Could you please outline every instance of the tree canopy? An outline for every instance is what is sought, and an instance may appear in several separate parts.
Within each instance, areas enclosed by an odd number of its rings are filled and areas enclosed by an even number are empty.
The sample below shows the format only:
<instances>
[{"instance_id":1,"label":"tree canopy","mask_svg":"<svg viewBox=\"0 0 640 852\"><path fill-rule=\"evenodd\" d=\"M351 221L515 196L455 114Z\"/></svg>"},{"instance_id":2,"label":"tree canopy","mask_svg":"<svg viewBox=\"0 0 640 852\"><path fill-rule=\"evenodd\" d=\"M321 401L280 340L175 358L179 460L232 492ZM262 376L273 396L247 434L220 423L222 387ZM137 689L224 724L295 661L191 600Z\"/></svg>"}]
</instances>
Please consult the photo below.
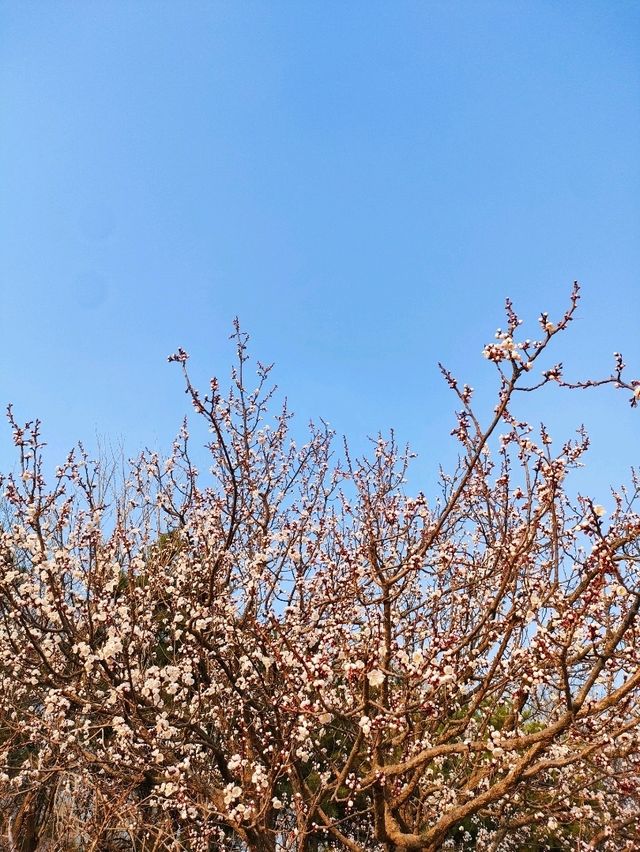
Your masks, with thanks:
<instances>
[{"instance_id":1,"label":"tree canopy","mask_svg":"<svg viewBox=\"0 0 640 852\"><path fill-rule=\"evenodd\" d=\"M22 424L8 411L20 468L1 480L10 515L0 535L0 819L4 848L20 850L203 850L401 852L439 850L636 850L640 819L640 675L638 641L640 534L637 475L612 493L610 511L566 487L589 445L584 431L557 447L543 426L537 431L514 411L517 396L529 405L551 383L571 390L610 384L627 393L634 408L640 398L640 382L627 380L621 355L607 377L568 382L560 364L541 370L547 351L572 322L580 294L575 286L567 312L555 322L541 314L538 339L518 339L521 322L508 301L506 326L483 351L499 378L495 406L486 425L475 411L473 390L442 369L458 405L454 434L461 447L458 466L442 474L440 494L407 493L406 476L411 457L390 434L373 439L370 454L355 459L324 424L313 425L301 446L291 438L289 409L275 407L269 367L257 364L257 387L250 387L247 337L236 327L237 360L227 394L214 379L205 393L193 386L184 349L169 358L183 369L186 392L209 432L207 473L199 473L191 458L186 420L166 460L147 450L131 463L116 495L106 499L103 468L79 448L46 478L39 421Z\"/></svg>"}]
</instances>

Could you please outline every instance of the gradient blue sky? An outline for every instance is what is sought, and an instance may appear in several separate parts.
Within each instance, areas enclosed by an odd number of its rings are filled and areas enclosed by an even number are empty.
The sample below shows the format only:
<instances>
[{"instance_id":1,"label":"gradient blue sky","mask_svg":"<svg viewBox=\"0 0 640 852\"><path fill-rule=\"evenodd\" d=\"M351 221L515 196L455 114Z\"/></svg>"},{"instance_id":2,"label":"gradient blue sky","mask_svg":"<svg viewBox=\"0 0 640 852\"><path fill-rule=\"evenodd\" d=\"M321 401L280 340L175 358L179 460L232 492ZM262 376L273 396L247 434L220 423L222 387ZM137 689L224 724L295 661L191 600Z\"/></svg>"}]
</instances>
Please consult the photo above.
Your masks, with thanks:
<instances>
[{"instance_id":1,"label":"gradient blue sky","mask_svg":"<svg viewBox=\"0 0 640 852\"><path fill-rule=\"evenodd\" d=\"M436 370L440 358L489 399L494 376L479 352L501 321L505 295L533 322L541 310L560 311L575 277L585 285L580 317L558 351L574 377L609 367L612 350L620 348L640 376L640 109L640 3L617 0L466 2L111 2L0 2L1 187L0 240L2 347L0 402L13 401L19 418L42 417L53 462L77 439L122 441L129 454L144 444L167 447L187 407L177 370L165 358L180 344L192 354L195 378L227 374L233 352L227 339L235 314L252 336L254 353L277 364L276 379L303 420L321 416L360 446L366 435L391 426L421 454L417 471L427 488L440 460L449 458L452 402ZM544 396L528 413L549 420L560 438L584 421L594 437L586 483L597 492L637 462L640 421L623 397L601 393ZM0 466L12 463L8 428L2 427Z\"/></svg>"}]
</instances>

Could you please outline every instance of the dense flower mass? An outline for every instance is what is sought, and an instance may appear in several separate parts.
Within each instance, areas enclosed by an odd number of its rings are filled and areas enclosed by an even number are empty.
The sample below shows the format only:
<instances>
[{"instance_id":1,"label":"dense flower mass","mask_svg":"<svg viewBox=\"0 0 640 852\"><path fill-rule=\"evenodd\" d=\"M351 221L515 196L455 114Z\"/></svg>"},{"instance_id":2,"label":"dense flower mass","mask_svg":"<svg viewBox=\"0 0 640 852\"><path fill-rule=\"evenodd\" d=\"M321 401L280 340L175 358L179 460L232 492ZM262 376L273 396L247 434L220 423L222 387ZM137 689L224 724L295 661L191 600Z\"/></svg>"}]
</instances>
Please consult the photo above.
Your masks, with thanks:
<instances>
[{"instance_id":1,"label":"dense flower mass","mask_svg":"<svg viewBox=\"0 0 640 852\"><path fill-rule=\"evenodd\" d=\"M192 385L184 349L171 358L183 369L188 395L210 433L208 473L199 475L191 459L186 421L166 461L148 451L132 462L119 490L110 498L106 472L79 448L45 481L39 422L20 425L9 411L20 469L1 480L8 511L0 533L0 822L2 849L29 850L250 850L254 852L408 852L412 850L635 850L640 829L640 682L638 623L640 604L640 518L636 505L640 480L595 501L566 490L567 477L581 464L589 442L583 432L557 448L544 428L537 433L514 410L550 381L566 388L610 384L626 390L637 405L639 382L626 382L619 354L611 377L569 384L559 365L532 376L553 338L568 328L578 301L577 287L568 312L554 324L541 315L542 340L516 340L520 321L507 302L507 326L484 351L499 375L497 401L490 423L482 425L472 406L473 390L442 370L460 405L454 434L462 447L458 468L444 477L438 499L405 491L410 453L398 451L393 435L376 439L369 458L335 457L331 431L313 426L301 447L290 438L287 407L274 414L268 367L258 365L258 387L248 390L246 339L236 328L237 365L226 397L214 379L205 395Z\"/></svg>"}]
</instances>

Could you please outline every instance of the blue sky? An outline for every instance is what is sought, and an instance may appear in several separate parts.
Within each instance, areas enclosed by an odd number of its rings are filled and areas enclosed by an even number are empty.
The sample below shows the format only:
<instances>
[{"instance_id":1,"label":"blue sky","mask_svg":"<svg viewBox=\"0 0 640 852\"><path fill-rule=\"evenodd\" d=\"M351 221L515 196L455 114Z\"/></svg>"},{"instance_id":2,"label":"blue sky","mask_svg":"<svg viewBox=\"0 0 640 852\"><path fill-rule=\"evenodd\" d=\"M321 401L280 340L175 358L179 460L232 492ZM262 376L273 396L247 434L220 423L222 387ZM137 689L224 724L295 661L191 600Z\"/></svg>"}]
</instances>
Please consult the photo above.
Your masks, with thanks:
<instances>
[{"instance_id":1,"label":"blue sky","mask_svg":"<svg viewBox=\"0 0 640 852\"><path fill-rule=\"evenodd\" d=\"M3 354L0 366L0 402L13 401L19 418L42 417L53 462L78 439L122 442L129 454L145 444L166 448L187 408L177 370L165 358L181 344L191 353L195 378L227 374L233 352L227 339L237 313L259 358L276 362L276 379L302 420L322 416L360 447L366 435L391 426L420 453L415 484L428 487L440 461L449 458L452 402L435 366L441 359L489 400L494 376L479 352L501 321L506 295L534 322L540 310L561 311L574 278L584 283L581 316L557 352L574 377L609 368L612 350L621 349L640 377L640 156L640 4L618 0L567 2L229 2L24 2L0 3L1 170L0 275ZM545 396L527 413L548 420L560 438L584 421L594 438L589 471L582 481L596 491L622 478L638 457L639 421L622 397L608 392ZM13 460L7 427L0 434L0 467Z\"/></svg>"}]
</instances>

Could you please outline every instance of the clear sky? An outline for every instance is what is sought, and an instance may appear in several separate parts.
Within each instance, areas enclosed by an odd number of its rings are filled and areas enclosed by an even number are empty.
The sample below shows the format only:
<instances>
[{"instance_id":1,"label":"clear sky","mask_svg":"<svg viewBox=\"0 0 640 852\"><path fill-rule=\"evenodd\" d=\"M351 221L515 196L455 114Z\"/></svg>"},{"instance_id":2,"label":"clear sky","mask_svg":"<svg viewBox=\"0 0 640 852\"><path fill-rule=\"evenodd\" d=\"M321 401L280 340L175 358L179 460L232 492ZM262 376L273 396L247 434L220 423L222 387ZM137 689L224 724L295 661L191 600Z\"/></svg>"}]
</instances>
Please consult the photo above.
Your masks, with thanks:
<instances>
[{"instance_id":1,"label":"clear sky","mask_svg":"<svg viewBox=\"0 0 640 852\"><path fill-rule=\"evenodd\" d=\"M130 454L144 444L167 447L187 407L176 368L165 359L180 344L191 353L196 378L227 374L232 353L227 337L237 313L260 359L277 362L276 379L302 420L321 416L356 442L390 425L420 453L418 472L426 484L450 449L453 402L436 372L439 358L486 395L492 387L492 371L479 353L502 320L502 301L509 294L527 318L563 308L573 278L585 286L580 318L558 352L573 377L609 367L612 350L621 349L640 378L640 4L631 0L418 2L242 2L4 2L0 3L0 272L2 336L0 402L13 401L19 418L42 417L54 462L78 439L121 441ZM589 484L596 490L621 479L638 457L640 419L623 398L607 392L545 396L528 414L549 420L560 438L584 421L593 435ZM7 426L0 431L0 467L13 459Z\"/></svg>"}]
</instances>

